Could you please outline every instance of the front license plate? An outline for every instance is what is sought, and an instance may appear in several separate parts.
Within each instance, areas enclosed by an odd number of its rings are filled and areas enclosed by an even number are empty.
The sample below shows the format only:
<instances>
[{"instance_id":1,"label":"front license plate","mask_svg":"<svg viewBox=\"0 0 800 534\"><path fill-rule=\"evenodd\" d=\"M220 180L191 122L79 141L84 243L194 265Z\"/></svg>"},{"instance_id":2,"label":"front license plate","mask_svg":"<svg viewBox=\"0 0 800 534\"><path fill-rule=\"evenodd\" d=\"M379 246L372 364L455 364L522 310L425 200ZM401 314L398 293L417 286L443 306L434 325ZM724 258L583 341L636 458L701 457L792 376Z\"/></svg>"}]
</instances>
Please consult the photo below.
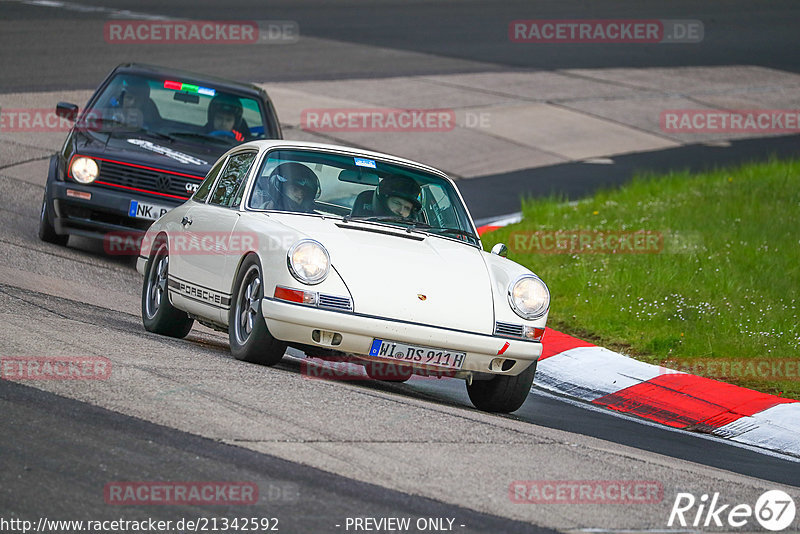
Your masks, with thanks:
<instances>
[{"instance_id":1,"label":"front license plate","mask_svg":"<svg viewBox=\"0 0 800 534\"><path fill-rule=\"evenodd\" d=\"M437 348L417 346L389 340L374 339L369 354L370 356L412 364L424 365L457 370L462 368L466 353Z\"/></svg>"},{"instance_id":2,"label":"front license plate","mask_svg":"<svg viewBox=\"0 0 800 534\"><path fill-rule=\"evenodd\" d=\"M142 202L135 200L131 200L129 207L129 215L130 217L155 220L172 209L172 207L170 207Z\"/></svg>"}]
</instances>

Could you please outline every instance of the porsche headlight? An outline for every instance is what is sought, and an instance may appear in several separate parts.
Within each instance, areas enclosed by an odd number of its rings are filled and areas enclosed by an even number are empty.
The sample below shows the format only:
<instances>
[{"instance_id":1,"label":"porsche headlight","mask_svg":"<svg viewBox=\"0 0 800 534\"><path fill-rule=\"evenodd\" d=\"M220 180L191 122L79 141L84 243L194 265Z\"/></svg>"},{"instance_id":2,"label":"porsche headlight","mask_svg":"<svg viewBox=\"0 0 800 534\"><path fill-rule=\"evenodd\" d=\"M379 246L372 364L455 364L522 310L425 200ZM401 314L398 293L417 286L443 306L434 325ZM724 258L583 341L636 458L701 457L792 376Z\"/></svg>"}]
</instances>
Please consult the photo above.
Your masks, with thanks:
<instances>
[{"instance_id":1,"label":"porsche headlight","mask_svg":"<svg viewBox=\"0 0 800 534\"><path fill-rule=\"evenodd\" d=\"M98 177L99 171L98 165L93 159L86 157L76 157L72 162L70 168L70 174L78 183L85 184L91 183Z\"/></svg>"},{"instance_id":2,"label":"porsche headlight","mask_svg":"<svg viewBox=\"0 0 800 534\"><path fill-rule=\"evenodd\" d=\"M311 285L317 284L323 281L328 274L330 266L330 258L328 252L321 244L314 240L306 239L295 243L288 251L287 259L290 272L296 279L303 283Z\"/></svg>"},{"instance_id":3,"label":"porsche headlight","mask_svg":"<svg viewBox=\"0 0 800 534\"><path fill-rule=\"evenodd\" d=\"M548 288L543 281L534 275L523 275L515 280L509 287L508 292L508 299L511 306L515 313L521 317L528 320L535 319L542 316L548 311L550 302L550 296Z\"/></svg>"}]
</instances>

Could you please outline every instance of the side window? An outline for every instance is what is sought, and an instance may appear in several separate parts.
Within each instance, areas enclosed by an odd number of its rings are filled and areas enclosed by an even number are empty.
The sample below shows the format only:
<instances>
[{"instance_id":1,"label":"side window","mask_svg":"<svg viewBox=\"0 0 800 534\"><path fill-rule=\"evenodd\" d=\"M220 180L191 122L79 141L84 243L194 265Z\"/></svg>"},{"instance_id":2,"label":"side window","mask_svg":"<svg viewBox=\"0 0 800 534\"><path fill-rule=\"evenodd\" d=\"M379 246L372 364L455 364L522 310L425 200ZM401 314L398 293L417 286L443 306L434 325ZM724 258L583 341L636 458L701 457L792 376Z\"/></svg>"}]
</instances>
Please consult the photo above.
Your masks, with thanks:
<instances>
[{"instance_id":1,"label":"side window","mask_svg":"<svg viewBox=\"0 0 800 534\"><path fill-rule=\"evenodd\" d=\"M462 228L459 222L449 195L442 187L437 184L428 184L422 187L423 201L423 211L426 215L429 223L441 228ZM463 226L463 228L469 228L469 226Z\"/></svg>"},{"instance_id":2,"label":"side window","mask_svg":"<svg viewBox=\"0 0 800 534\"><path fill-rule=\"evenodd\" d=\"M222 160L215 165L209 172L204 180L198 189L192 197L193 200L201 203L205 201L213 185L216 178L226 160Z\"/></svg>"},{"instance_id":3,"label":"side window","mask_svg":"<svg viewBox=\"0 0 800 534\"><path fill-rule=\"evenodd\" d=\"M246 187L247 183L246 176L246 172L245 178L240 181L232 200L229 206L233 208L238 208L241 204Z\"/></svg>"},{"instance_id":4,"label":"side window","mask_svg":"<svg viewBox=\"0 0 800 534\"><path fill-rule=\"evenodd\" d=\"M209 201L209 203L227 207L231 206L236 191L241 187L246 180L247 175L256 157L257 152L246 152L231 156L222 172Z\"/></svg>"}]
</instances>

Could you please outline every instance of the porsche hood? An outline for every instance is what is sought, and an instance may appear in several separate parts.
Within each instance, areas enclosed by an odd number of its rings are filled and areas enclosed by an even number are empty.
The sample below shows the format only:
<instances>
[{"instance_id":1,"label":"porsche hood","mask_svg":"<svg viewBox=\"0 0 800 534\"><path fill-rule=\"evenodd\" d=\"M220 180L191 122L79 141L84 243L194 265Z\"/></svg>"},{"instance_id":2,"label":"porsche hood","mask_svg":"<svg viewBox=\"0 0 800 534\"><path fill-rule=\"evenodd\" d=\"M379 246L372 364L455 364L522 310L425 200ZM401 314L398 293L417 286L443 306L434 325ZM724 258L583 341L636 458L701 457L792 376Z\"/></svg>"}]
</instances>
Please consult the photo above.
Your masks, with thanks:
<instances>
[{"instance_id":1,"label":"porsche hood","mask_svg":"<svg viewBox=\"0 0 800 534\"><path fill-rule=\"evenodd\" d=\"M351 293L356 313L487 334L492 334L494 322L492 285L480 250L460 242L415 231L407 232L403 228L311 217L285 216L279 218L292 217L291 226L323 244L330 253L332 268L339 274Z\"/></svg>"}]
</instances>

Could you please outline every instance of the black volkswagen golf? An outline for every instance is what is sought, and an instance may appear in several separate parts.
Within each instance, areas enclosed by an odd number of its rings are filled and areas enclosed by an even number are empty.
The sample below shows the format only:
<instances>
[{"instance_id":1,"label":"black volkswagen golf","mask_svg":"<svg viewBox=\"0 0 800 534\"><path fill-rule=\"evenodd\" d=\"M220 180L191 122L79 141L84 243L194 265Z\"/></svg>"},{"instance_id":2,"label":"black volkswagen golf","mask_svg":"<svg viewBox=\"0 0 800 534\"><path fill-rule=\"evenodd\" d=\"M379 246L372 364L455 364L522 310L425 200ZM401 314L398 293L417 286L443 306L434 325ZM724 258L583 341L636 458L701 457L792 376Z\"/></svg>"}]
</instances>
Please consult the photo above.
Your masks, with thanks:
<instances>
[{"instance_id":1,"label":"black volkswagen golf","mask_svg":"<svg viewBox=\"0 0 800 534\"><path fill-rule=\"evenodd\" d=\"M65 245L70 234L101 239L113 234L140 235L157 218L190 197L220 155L236 144L255 139L281 139L282 134L273 104L264 90L256 86L178 70L140 64L121 64L112 71L95 92L82 111L75 104L58 103L56 114L75 122L61 150L51 158L41 212L38 235L42 241Z\"/></svg>"}]
</instances>

